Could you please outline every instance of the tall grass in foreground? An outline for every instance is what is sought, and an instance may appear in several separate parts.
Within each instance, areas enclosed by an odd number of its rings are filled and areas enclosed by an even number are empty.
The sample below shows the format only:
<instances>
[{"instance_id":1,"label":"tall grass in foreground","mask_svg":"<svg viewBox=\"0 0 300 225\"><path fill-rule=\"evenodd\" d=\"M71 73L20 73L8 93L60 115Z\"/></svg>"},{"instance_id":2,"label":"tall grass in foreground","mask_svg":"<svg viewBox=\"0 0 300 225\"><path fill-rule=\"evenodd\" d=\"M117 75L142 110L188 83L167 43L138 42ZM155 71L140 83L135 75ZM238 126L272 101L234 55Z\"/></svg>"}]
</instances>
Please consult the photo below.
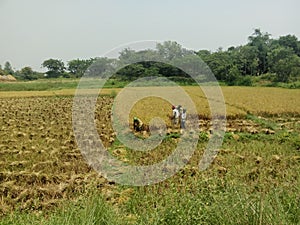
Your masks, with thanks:
<instances>
[{"instance_id":1,"label":"tall grass in foreground","mask_svg":"<svg viewBox=\"0 0 300 225\"><path fill-rule=\"evenodd\" d=\"M169 198L163 210L156 209L149 209L137 220L137 224L210 224L300 224L299 216L300 210L296 208L300 203L296 196L289 195L284 192L281 193L275 192L264 195L247 195L240 190L231 191L215 194L211 194L207 192L197 196L191 195L180 196L175 194L175 193L164 198ZM135 210L139 211L139 209L134 208L131 210Z\"/></svg>"},{"instance_id":2,"label":"tall grass in foreground","mask_svg":"<svg viewBox=\"0 0 300 225\"><path fill-rule=\"evenodd\" d=\"M66 225L119 224L172 224L176 225L189 224L233 224L300 224L300 211L299 207L300 201L299 197L297 193L291 194L283 190L278 190L265 194L246 194L242 188L240 189L232 188L234 189L224 191L210 190L204 189L196 195L192 193L183 195L174 191L166 193L160 196L156 193L145 195L138 191L126 205L126 207L121 207L119 212L114 211L113 207L105 202L101 196L96 195L87 199L79 204L72 204L56 212L49 217L27 214L17 214L0 222L1 225L8 224L19 224Z\"/></svg>"},{"instance_id":3,"label":"tall grass in foreground","mask_svg":"<svg viewBox=\"0 0 300 225\"><path fill-rule=\"evenodd\" d=\"M41 215L37 214L33 214L15 213L15 214L5 218L4 220L0 221L0 225L16 225L14 224L23 225L27 224L54 225L84 225L97 224L101 225L122 224L113 208L104 201L103 197L98 194L89 197L76 203L71 203L59 209L50 216Z\"/></svg>"}]
</instances>

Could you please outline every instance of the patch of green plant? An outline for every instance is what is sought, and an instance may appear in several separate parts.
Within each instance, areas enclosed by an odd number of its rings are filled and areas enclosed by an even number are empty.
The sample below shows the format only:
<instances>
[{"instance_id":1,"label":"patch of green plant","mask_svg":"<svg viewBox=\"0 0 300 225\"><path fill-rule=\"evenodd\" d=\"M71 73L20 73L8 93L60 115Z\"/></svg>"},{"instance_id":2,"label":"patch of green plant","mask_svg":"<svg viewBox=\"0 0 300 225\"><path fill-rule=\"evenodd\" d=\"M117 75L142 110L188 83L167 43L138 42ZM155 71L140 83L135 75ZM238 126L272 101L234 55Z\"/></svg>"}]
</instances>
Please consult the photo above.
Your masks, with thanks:
<instances>
[{"instance_id":1,"label":"patch of green plant","mask_svg":"<svg viewBox=\"0 0 300 225\"><path fill-rule=\"evenodd\" d=\"M208 134L205 132L200 132L199 137L199 142L207 142L209 139Z\"/></svg>"},{"instance_id":2,"label":"patch of green plant","mask_svg":"<svg viewBox=\"0 0 300 225\"><path fill-rule=\"evenodd\" d=\"M181 134L180 136L180 133L176 132L171 132L173 133L168 134L164 137L164 141L165 139L166 141L172 139L172 138L175 139L180 138Z\"/></svg>"},{"instance_id":3,"label":"patch of green plant","mask_svg":"<svg viewBox=\"0 0 300 225\"><path fill-rule=\"evenodd\" d=\"M247 114L245 118L253 121L261 126L261 127L273 130L275 130L279 127L278 126L276 123L266 119L259 117L256 116L251 114Z\"/></svg>"},{"instance_id":4,"label":"patch of green plant","mask_svg":"<svg viewBox=\"0 0 300 225\"><path fill-rule=\"evenodd\" d=\"M291 145L291 147L295 149L296 150L300 150L300 137L299 133L295 132L287 132L283 131L282 133L281 131L281 135L278 138L279 143L287 143Z\"/></svg>"},{"instance_id":5,"label":"patch of green plant","mask_svg":"<svg viewBox=\"0 0 300 225\"><path fill-rule=\"evenodd\" d=\"M225 132L225 133L224 137L223 142L225 142L233 140L233 134L229 132Z\"/></svg>"}]
</instances>

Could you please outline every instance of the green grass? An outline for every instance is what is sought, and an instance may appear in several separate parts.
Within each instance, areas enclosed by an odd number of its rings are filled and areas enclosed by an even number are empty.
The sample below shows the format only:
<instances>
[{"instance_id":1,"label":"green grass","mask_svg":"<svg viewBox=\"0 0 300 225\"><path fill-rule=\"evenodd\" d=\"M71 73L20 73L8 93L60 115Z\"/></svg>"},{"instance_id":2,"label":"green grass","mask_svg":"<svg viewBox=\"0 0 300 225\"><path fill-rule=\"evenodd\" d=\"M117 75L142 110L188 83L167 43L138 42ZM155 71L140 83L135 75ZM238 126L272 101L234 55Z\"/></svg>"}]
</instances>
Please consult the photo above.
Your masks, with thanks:
<instances>
[{"instance_id":1,"label":"green grass","mask_svg":"<svg viewBox=\"0 0 300 225\"><path fill-rule=\"evenodd\" d=\"M40 80L24 82L16 82L4 83L0 83L0 91L39 91L54 90L67 89L71 89L76 88L78 84L78 80L54 79L56 80Z\"/></svg>"},{"instance_id":2,"label":"green grass","mask_svg":"<svg viewBox=\"0 0 300 225\"><path fill-rule=\"evenodd\" d=\"M17 225L15 224L23 225L27 224L54 225L85 225L96 224L103 225L120 224L121 221L118 219L117 215L112 206L105 202L104 198L98 194L95 194L90 196L85 196L86 198L67 204L59 209L55 211L50 215L44 215L42 211L40 214L36 214L30 213L28 214L17 212L11 215L0 221L0 225Z\"/></svg>"},{"instance_id":3,"label":"green grass","mask_svg":"<svg viewBox=\"0 0 300 225\"><path fill-rule=\"evenodd\" d=\"M132 198L128 204L125 212L140 215L136 220L136 224L196 224L287 224L296 224L300 222L299 217L300 210L297 207L300 202L299 196L295 194L291 194L284 190L277 189L265 194L263 193L248 193L245 187L230 187L230 185L225 185L221 183L214 183L211 181L203 181L193 185L189 192L184 193L176 191L176 186L173 187L173 191L169 191L166 193L162 193L143 195L143 191ZM159 192L159 188L153 192Z\"/></svg>"},{"instance_id":4,"label":"green grass","mask_svg":"<svg viewBox=\"0 0 300 225\"><path fill-rule=\"evenodd\" d=\"M299 195L283 188L277 188L267 193L248 193L246 187L238 186L232 187L221 182L215 182L211 180L203 180L198 182L192 181L189 186L185 188L185 192L178 191L178 186L165 182L164 185L170 185L166 188L162 184L151 187L143 188L135 188L135 193L127 203L119 208L118 212L110 205L104 201L103 197L96 195L83 201L71 204L59 210L48 216L33 214L16 214L1 221L0 225L13 224L20 224L65 225L79 225L106 224L110 225L117 224L163 224L167 225L172 224L176 225L187 224L233 224L300 224L300 211L299 207L300 201Z\"/></svg>"},{"instance_id":5,"label":"green grass","mask_svg":"<svg viewBox=\"0 0 300 225\"><path fill-rule=\"evenodd\" d=\"M47 91L51 90L72 89L76 89L80 79L68 78L45 78L32 81L5 82L0 82L0 91ZM260 78L254 77L256 78L252 78L253 86L274 87L278 87L292 89L300 89L300 81L296 81L288 83L272 82L264 79L264 77ZM123 81L114 79L110 79L104 86L106 88L122 88L126 86L130 81ZM177 85L184 86L198 86L198 84L187 78L188 82L184 79L173 77ZM91 79L90 81L85 81L84 85L88 86L91 89L100 87L96 84L98 83ZM145 82L134 84L137 86L143 86L147 85L152 86L159 86L160 83L150 81L146 83ZM214 85L227 86L224 82L221 81L216 83L214 82L204 82L200 84L204 86L208 85L210 86ZM172 76L168 78L172 80Z\"/></svg>"},{"instance_id":6,"label":"green grass","mask_svg":"<svg viewBox=\"0 0 300 225\"><path fill-rule=\"evenodd\" d=\"M0 91L46 91L53 90L72 89L76 89L79 83L79 79L71 79L61 78L59 79L42 79L33 81L21 82L0 82ZM105 83L104 88L118 88L123 87L127 84L125 82L117 81L112 79ZM100 80L99 82L95 82L95 80L91 79L90 80L86 80L80 84L90 89L99 88L99 86Z\"/></svg>"},{"instance_id":7,"label":"green grass","mask_svg":"<svg viewBox=\"0 0 300 225\"><path fill-rule=\"evenodd\" d=\"M163 224L167 225L172 224L176 225L187 224L233 224L300 224L300 208L299 210L300 199L296 193L292 194L283 189L276 189L268 193L247 194L244 187L237 188L225 187L221 184L212 184L211 182L203 181L194 185L194 189L184 195L176 190L176 186L169 188L168 192L164 193L159 192L163 188L158 185L152 188L152 193L145 194L146 190L143 188L136 190L135 194L126 205L120 208L120 212L118 213L100 197L96 195L79 204L73 204L56 212L48 217L43 217L43 215L23 214L17 214L0 222L1 225L8 224L17 224L68 225L79 225L106 224L110 225L119 224ZM199 188L198 192L195 188Z\"/></svg>"},{"instance_id":8,"label":"green grass","mask_svg":"<svg viewBox=\"0 0 300 225\"><path fill-rule=\"evenodd\" d=\"M270 120L250 114L249 114L245 117L250 120L251 120L265 128L275 130L278 128L276 123Z\"/></svg>"}]
</instances>

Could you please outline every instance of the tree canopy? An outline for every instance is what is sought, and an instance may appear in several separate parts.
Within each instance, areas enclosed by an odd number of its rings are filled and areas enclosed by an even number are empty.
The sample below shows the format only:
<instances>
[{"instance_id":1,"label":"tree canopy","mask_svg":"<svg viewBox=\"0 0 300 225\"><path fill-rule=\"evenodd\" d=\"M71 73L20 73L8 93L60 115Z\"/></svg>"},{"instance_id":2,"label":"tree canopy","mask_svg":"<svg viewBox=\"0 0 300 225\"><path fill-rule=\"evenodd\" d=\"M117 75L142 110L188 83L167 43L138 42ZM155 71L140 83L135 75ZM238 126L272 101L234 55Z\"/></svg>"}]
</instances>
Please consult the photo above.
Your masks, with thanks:
<instances>
[{"instance_id":1,"label":"tree canopy","mask_svg":"<svg viewBox=\"0 0 300 225\"><path fill-rule=\"evenodd\" d=\"M288 35L279 37L279 39L272 39L270 33L264 33L259 29L255 29L253 34L248 37L248 42L246 45L235 47L231 47L226 51L209 52L201 50L197 52L197 53L209 66L219 81L224 81L230 84L236 84L241 80L247 76L254 76L258 77L267 74L272 74L273 82L287 82L300 80L300 66L299 62L300 42L295 35ZM229 72L235 70L234 75L235 73L235 82Z\"/></svg>"},{"instance_id":2,"label":"tree canopy","mask_svg":"<svg viewBox=\"0 0 300 225\"><path fill-rule=\"evenodd\" d=\"M81 78L86 72L93 75L93 70L97 69L96 74L105 74L117 65L123 65L125 66L114 74L113 78L125 81L131 81L140 77L153 76L163 76L175 81L187 83L193 82L190 76L178 68L162 62L172 62L177 60L177 64L186 63L192 67L194 66L193 59L187 55L192 53L200 57L208 66L201 69L205 70L210 69L218 80L229 85L250 85L253 78L267 77L272 82L291 82L300 81L300 42L296 36L290 34L274 39L268 32L263 32L259 29L255 29L253 33L248 37L246 45L232 46L225 50L220 47L214 52L202 49L197 51L187 50L175 41L168 41L157 44L155 49L151 49L140 51L136 51L129 48L122 50L118 59L99 58L81 59L75 59L68 61L66 68L63 61L58 59L47 59L42 63L42 67L49 69L46 73L48 78L65 77L72 77ZM0 65L0 74L5 75L12 74L20 77L25 80L36 79L41 76L29 66L25 67L19 71L14 71L10 63L6 62L3 68ZM92 67L96 63L97 65Z\"/></svg>"},{"instance_id":3,"label":"tree canopy","mask_svg":"<svg viewBox=\"0 0 300 225\"><path fill-rule=\"evenodd\" d=\"M49 78L56 78L63 75L64 71L65 71L65 67L63 62L61 61L63 60L53 59L47 59L49 60L45 60L42 64L42 67L47 68L48 70L46 73Z\"/></svg>"}]
</instances>

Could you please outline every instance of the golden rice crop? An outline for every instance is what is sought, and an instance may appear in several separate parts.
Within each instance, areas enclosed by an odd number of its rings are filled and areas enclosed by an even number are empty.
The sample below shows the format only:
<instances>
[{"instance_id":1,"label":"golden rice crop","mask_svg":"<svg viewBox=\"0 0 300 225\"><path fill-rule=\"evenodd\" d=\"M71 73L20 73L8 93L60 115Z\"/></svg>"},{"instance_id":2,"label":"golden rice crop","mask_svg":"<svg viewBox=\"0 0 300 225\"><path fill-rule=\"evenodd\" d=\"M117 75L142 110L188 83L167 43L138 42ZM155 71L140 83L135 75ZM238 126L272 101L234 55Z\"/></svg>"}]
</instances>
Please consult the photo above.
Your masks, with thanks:
<instances>
[{"instance_id":1,"label":"golden rice crop","mask_svg":"<svg viewBox=\"0 0 300 225\"><path fill-rule=\"evenodd\" d=\"M72 128L72 107L74 90L52 92L11 92L5 92L5 98L0 98L0 190L0 214L6 214L16 209L30 210L28 209L40 210L54 206L64 199L72 199L84 192L90 187L105 189L109 182L101 177L88 166L77 147ZM242 118L248 113L259 115L300 115L300 105L299 90L293 90L274 88L254 88L222 87L228 116L237 120L227 120L227 131L232 132L243 132L254 133L263 132L261 127L252 121L248 121ZM161 117L170 126L171 103L163 99L155 97L149 97L135 103L129 114L130 121L136 115L147 123L154 117ZM106 96L98 97L95 115L99 136L106 146L110 146L115 137L111 122L111 107L113 103L113 98ZM186 91L194 101L200 118L199 124L202 131L207 131L211 125L208 119L210 112L206 97L198 87L185 87ZM298 119L286 121L278 119L279 125L292 130ZM140 162L145 164L150 163L149 157L161 160L160 156L156 156L154 152L150 152L149 156L143 158ZM249 155L236 155L236 161L245 161ZM283 161L281 156L274 156L272 161L277 162ZM227 166L219 167L219 173L226 173ZM120 150L113 152L122 158L124 153ZM112 90L107 89L101 93L110 95ZM256 172L251 171L248 177L256 176ZM232 137L239 140L239 134ZM91 89L89 93L93 93L96 91ZM71 97L62 97L69 94ZM49 97L36 97L45 95ZM14 97L8 99L8 95ZM180 103L184 106L185 102Z\"/></svg>"}]
</instances>

